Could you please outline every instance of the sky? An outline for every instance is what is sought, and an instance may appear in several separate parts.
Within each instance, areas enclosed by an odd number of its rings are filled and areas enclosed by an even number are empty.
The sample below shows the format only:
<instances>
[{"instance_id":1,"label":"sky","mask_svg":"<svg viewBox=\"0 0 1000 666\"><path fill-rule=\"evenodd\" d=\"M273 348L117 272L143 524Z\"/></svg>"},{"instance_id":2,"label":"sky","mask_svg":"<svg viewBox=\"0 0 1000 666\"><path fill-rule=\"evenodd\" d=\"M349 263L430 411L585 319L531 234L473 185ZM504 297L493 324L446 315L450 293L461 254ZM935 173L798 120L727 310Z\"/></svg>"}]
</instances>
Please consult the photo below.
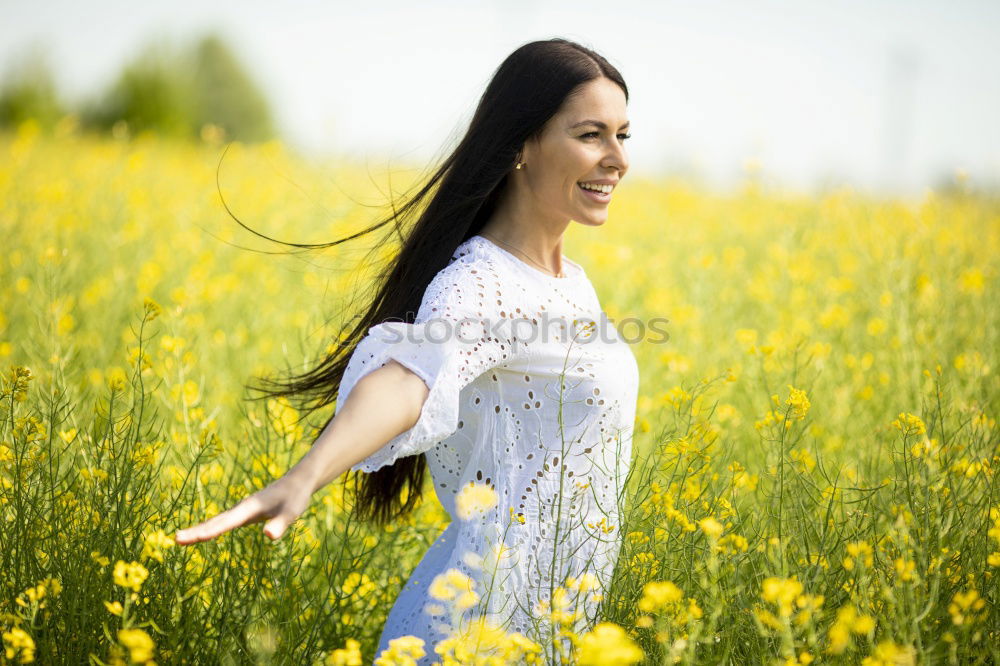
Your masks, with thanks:
<instances>
[{"instance_id":1,"label":"sky","mask_svg":"<svg viewBox=\"0 0 1000 666\"><path fill-rule=\"evenodd\" d=\"M438 158L458 141L493 71L509 53L526 42L560 36L597 50L621 71L629 87L630 171L650 177L682 171L713 187L726 188L740 184L748 164L759 164L761 178L774 186L807 191L844 185L867 191L916 195L963 172L974 186L1000 188L1000 9L996 0L833 0L565 1L543 0L329 2L239 0L148 2L41 0L0 0L0 77L32 45L44 49L66 100L95 94L107 87L127 61L154 39L180 45L214 30L229 43L271 101L283 140L305 156L343 155L413 164Z\"/></svg>"}]
</instances>

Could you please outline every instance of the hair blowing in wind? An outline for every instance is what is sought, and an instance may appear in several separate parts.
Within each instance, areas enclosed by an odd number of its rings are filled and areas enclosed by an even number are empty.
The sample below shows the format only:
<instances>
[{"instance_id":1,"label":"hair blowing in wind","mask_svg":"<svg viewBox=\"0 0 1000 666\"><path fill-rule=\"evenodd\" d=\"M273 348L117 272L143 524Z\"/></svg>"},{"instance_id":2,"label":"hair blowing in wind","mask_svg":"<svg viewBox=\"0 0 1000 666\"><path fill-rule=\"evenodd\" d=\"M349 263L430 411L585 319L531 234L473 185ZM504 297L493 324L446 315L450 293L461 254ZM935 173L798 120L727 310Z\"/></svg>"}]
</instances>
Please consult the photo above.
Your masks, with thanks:
<instances>
[{"instance_id":1,"label":"hair blowing in wind","mask_svg":"<svg viewBox=\"0 0 1000 666\"><path fill-rule=\"evenodd\" d=\"M509 174L524 143L541 132L543 127L580 85L602 76L619 85L628 100L628 89L618 70L594 51L562 37L526 43L512 52L497 68L479 101L468 128L459 143L422 185L387 217L350 236L327 243L311 244L288 243L265 236L236 221L258 236L277 243L307 250L318 250L338 245L388 226L373 251L397 237L401 243L400 251L375 269L370 301L329 352L305 372L281 378L256 378L260 383L248 387L262 394L252 399L287 397L307 414L331 404L338 398L338 388L353 351L370 327L390 320L412 323L428 284L448 264L454 249L479 231L489 219L505 189ZM356 516L382 526L412 510L419 498L427 465L424 454L402 458L374 472L355 475ZM405 503L400 497L406 487Z\"/></svg>"}]
</instances>

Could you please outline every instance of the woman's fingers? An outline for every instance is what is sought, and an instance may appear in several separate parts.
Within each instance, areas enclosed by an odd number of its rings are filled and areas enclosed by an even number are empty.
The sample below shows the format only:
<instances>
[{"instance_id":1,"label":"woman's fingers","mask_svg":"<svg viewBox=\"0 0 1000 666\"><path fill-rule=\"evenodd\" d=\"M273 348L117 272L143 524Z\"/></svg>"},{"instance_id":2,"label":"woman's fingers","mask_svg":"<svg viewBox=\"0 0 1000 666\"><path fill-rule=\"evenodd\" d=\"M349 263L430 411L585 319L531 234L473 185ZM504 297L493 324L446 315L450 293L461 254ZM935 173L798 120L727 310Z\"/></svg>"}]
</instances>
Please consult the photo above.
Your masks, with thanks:
<instances>
[{"instance_id":1,"label":"woman's fingers","mask_svg":"<svg viewBox=\"0 0 1000 666\"><path fill-rule=\"evenodd\" d=\"M273 540L279 539L287 529L303 512L307 508L311 494L305 491L301 486L289 481L287 477L283 477L266 488L248 497L232 508L190 528L180 530L175 533L175 542L181 546L211 539L225 532L247 524L269 519L264 528L265 534Z\"/></svg>"},{"instance_id":2,"label":"woman's fingers","mask_svg":"<svg viewBox=\"0 0 1000 666\"><path fill-rule=\"evenodd\" d=\"M180 545L185 545L211 539L223 533L257 520L261 519L261 508L259 499L250 497L230 509L194 526L175 532L175 542Z\"/></svg>"},{"instance_id":3,"label":"woman's fingers","mask_svg":"<svg viewBox=\"0 0 1000 666\"><path fill-rule=\"evenodd\" d=\"M264 528L264 533L273 540L279 539L283 534L287 527L287 521L283 516L279 515L267 522Z\"/></svg>"},{"instance_id":4,"label":"woman's fingers","mask_svg":"<svg viewBox=\"0 0 1000 666\"><path fill-rule=\"evenodd\" d=\"M265 524L264 529L265 534L273 540L278 540L285 532L288 528L290 524L294 522L304 510L305 507L298 506L296 502L291 501L283 505L283 510L275 515Z\"/></svg>"}]
</instances>

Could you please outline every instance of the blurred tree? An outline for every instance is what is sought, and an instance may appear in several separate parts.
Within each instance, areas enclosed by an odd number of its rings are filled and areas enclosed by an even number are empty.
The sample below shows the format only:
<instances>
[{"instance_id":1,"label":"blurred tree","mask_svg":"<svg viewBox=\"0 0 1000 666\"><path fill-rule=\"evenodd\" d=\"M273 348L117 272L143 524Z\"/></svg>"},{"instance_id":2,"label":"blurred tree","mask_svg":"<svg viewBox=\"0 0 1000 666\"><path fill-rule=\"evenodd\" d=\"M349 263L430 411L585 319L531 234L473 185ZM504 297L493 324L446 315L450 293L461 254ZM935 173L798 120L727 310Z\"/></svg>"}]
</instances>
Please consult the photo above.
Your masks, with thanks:
<instances>
[{"instance_id":1,"label":"blurred tree","mask_svg":"<svg viewBox=\"0 0 1000 666\"><path fill-rule=\"evenodd\" d=\"M59 98L47 55L43 48L34 44L22 55L14 60L5 72L0 90L0 126L15 126L30 118L36 119L43 128L50 129L64 114L63 105Z\"/></svg>"},{"instance_id":2,"label":"blurred tree","mask_svg":"<svg viewBox=\"0 0 1000 666\"><path fill-rule=\"evenodd\" d=\"M276 135L271 111L264 95L250 78L231 51L218 36L210 35L200 41L194 51L195 64L193 68L197 110L196 121L198 130L208 122L222 127L229 138L236 138L247 141L266 140Z\"/></svg>"},{"instance_id":3,"label":"blurred tree","mask_svg":"<svg viewBox=\"0 0 1000 666\"><path fill-rule=\"evenodd\" d=\"M265 97L221 38L209 34L187 49L174 49L162 41L150 45L125 67L113 84L96 101L86 102L80 112L82 123L103 130L113 130L124 122L130 132L153 130L168 136L197 138L205 125L211 124L223 129L226 138L247 141L268 140L276 134L269 105Z\"/></svg>"},{"instance_id":4,"label":"blurred tree","mask_svg":"<svg viewBox=\"0 0 1000 666\"><path fill-rule=\"evenodd\" d=\"M131 132L151 130L170 136L190 136L196 107L189 74L182 65L183 55L174 53L164 42L158 42L146 47L131 63L127 64L110 88L94 102L85 103L79 114L84 125L103 130L109 130L123 120Z\"/></svg>"}]
</instances>

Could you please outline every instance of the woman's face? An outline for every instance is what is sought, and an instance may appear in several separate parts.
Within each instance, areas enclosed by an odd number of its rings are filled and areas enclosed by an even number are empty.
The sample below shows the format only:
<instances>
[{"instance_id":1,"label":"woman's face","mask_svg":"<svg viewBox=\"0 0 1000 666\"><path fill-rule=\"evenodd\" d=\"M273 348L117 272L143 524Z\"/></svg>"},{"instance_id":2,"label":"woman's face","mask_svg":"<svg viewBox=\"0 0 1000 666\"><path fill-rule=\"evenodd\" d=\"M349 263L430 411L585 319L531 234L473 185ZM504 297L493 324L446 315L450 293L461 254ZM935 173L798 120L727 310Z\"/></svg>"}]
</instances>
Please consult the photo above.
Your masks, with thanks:
<instances>
[{"instance_id":1,"label":"woman's face","mask_svg":"<svg viewBox=\"0 0 1000 666\"><path fill-rule=\"evenodd\" d=\"M581 85L577 94L568 99L544 127L538 139L526 142L522 153L523 169L512 172L526 185L534 204L539 207L545 216L564 221L570 219L589 226L599 226L606 221L609 201L614 197L614 187L627 171L628 159L624 145L629 124L626 114L626 98L620 87L609 79L601 77ZM610 193L587 191L580 183L602 183Z\"/></svg>"}]
</instances>

